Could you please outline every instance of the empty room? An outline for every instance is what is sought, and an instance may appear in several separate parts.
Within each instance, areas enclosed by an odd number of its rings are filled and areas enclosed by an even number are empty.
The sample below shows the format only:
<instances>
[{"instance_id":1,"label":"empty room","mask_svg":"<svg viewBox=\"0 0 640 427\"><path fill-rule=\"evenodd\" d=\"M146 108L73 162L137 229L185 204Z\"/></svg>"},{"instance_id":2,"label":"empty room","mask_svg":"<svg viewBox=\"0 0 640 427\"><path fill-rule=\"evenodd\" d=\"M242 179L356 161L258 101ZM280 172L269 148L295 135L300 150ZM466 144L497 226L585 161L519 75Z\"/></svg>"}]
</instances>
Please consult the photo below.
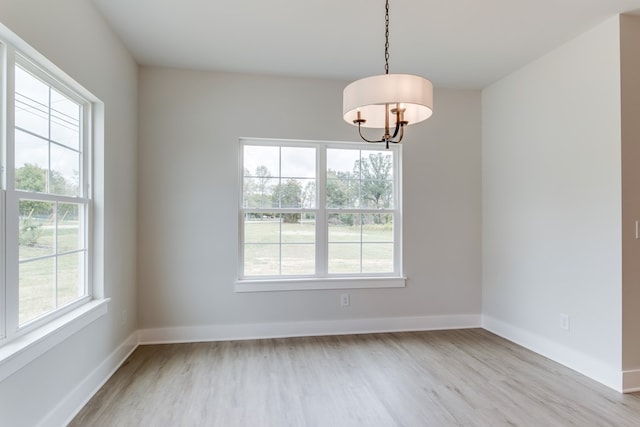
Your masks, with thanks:
<instances>
[{"instance_id":1,"label":"empty room","mask_svg":"<svg viewBox=\"0 0 640 427\"><path fill-rule=\"evenodd\" d=\"M509 1L359 0L302 1L0 0L0 427L117 426L640 426L640 167L640 0Z\"/></svg>"}]
</instances>

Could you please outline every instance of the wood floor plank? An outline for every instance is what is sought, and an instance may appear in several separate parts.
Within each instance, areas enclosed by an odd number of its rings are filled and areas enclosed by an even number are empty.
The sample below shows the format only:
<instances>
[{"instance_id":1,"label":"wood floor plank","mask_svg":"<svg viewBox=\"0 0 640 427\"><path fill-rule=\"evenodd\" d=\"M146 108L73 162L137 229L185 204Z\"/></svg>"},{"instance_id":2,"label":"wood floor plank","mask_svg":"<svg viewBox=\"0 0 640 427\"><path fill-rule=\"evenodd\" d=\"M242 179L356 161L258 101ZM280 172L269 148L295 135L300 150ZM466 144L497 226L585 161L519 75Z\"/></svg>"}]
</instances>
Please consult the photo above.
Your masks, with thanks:
<instances>
[{"instance_id":1,"label":"wood floor plank","mask_svg":"<svg viewBox=\"0 0 640 427\"><path fill-rule=\"evenodd\" d=\"M479 427L516 426L640 427L640 394L620 394L567 368L481 329L360 335L140 346L71 422L70 426L117 426L326 427L475 426Z\"/></svg>"}]
</instances>

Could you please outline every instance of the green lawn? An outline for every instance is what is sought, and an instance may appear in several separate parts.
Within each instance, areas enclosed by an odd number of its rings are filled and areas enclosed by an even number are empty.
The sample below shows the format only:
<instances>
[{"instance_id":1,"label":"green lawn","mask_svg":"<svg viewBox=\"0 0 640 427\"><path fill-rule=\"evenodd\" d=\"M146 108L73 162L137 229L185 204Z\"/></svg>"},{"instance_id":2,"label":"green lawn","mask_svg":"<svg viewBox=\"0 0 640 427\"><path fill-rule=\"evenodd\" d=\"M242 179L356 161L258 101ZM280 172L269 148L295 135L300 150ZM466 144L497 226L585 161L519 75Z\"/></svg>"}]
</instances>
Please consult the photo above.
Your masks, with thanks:
<instances>
[{"instance_id":1,"label":"green lawn","mask_svg":"<svg viewBox=\"0 0 640 427\"><path fill-rule=\"evenodd\" d=\"M23 242L19 248L20 263L19 268L19 323L22 324L76 299L84 294L83 280L80 276L84 265L84 252L65 255L54 256L54 225L40 220L37 240L30 239L29 244ZM79 249L79 230L77 221L66 221L58 227L58 253ZM51 256L43 259L32 260L36 257ZM57 288L56 285L56 270L57 272Z\"/></svg>"},{"instance_id":2,"label":"green lawn","mask_svg":"<svg viewBox=\"0 0 640 427\"><path fill-rule=\"evenodd\" d=\"M315 221L304 221L297 223L286 223L275 220L247 220L245 224L245 257L244 261L245 275L250 276L281 275L311 275L315 273ZM329 242L329 273L387 273L393 271L393 230L389 224L368 224L361 227L340 224L329 226L328 236Z\"/></svg>"}]
</instances>

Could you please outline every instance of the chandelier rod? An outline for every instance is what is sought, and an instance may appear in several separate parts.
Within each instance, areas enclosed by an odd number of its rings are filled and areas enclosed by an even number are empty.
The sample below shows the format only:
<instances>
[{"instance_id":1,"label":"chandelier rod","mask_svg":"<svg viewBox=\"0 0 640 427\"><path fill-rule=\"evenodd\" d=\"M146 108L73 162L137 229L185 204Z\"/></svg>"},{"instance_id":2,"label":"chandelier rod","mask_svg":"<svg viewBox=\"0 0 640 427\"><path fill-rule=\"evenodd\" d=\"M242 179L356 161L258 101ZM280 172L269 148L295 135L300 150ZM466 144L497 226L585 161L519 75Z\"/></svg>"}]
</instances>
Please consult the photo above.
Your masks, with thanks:
<instances>
[{"instance_id":1,"label":"chandelier rod","mask_svg":"<svg viewBox=\"0 0 640 427\"><path fill-rule=\"evenodd\" d=\"M389 17L389 0L386 0L385 11L385 55L384 53L385 61L385 74L388 75L389 73Z\"/></svg>"}]
</instances>

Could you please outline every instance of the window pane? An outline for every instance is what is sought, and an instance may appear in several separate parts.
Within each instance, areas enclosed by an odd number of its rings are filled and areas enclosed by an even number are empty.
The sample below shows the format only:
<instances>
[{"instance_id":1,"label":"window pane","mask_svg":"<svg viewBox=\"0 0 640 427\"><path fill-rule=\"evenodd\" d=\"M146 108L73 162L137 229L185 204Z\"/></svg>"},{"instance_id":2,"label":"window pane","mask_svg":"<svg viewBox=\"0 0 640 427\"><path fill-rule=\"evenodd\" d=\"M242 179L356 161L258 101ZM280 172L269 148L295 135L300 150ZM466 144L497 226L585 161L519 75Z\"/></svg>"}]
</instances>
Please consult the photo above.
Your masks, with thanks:
<instances>
[{"instance_id":1,"label":"window pane","mask_svg":"<svg viewBox=\"0 0 640 427\"><path fill-rule=\"evenodd\" d=\"M327 149L327 207L332 208L357 208L360 202L359 191L359 166L360 150Z\"/></svg>"},{"instance_id":2,"label":"window pane","mask_svg":"<svg viewBox=\"0 0 640 427\"><path fill-rule=\"evenodd\" d=\"M47 258L39 260L21 263L19 267L19 325L27 322L54 309L56 296L55 287L55 258Z\"/></svg>"},{"instance_id":3,"label":"window pane","mask_svg":"<svg viewBox=\"0 0 640 427\"><path fill-rule=\"evenodd\" d=\"M362 273L389 273L393 272L393 243L366 243L362 245Z\"/></svg>"},{"instance_id":4,"label":"window pane","mask_svg":"<svg viewBox=\"0 0 640 427\"><path fill-rule=\"evenodd\" d=\"M311 214L297 213L293 213L289 214L283 214L282 235L282 243L315 243L315 215Z\"/></svg>"},{"instance_id":5,"label":"window pane","mask_svg":"<svg viewBox=\"0 0 640 427\"><path fill-rule=\"evenodd\" d=\"M281 147L281 176L284 178L316 178L316 152L315 148L297 147Z\"/></svg>"},{"instance_id":6,"label":"window pane","mask_svg":"<svg viewBox=\"0 0 640 427\"><path fill-rule=\"evenodd\" d=\"M329 214L328 237L329 242L361 242L360 215L358 214Z\"/></svg>"},{"instance_id":7,"label":"window pane","mask_svg":"<svg viewBox=\"0 0 640 427\"><path fill-rule=\"evenodd\" d=\"M315 244L282 244L282 275L311 275L315 273Z\"/></svg>"},{"instance_id":8,"label":"window pane","mask_svg":"<svg viewBox=\"0 0 640 427\"><path fill-rule=\"evenodd\" d=\"M328 250L329 252L328 263L329 274L344 273L360 273L361 249L360 244L344 243L329 243Z\"/></svg>"},{"instance_id":9,"label":"window pane","mask_svg":"<svg viewBox=\"0 0 640 427\"><path fill-rule=\"evenodd\" d=\"M15 125L32 133L48 139L49 135L49 86L27 72L18 66L15 66Z\"/></svg>"},{"instance_id":10,"label":"window pane","mask_svg":"<svg viewBox=\"0 0 640 427\"><path fill-rule=\"evenodd\" d=\"M302 208L311 209L315 209L316 205L317 193L316 189L317 187L316 180L302 180L301 184L303 185L302 189L301 206Z\"/></svg>"},{"instance_id":11,"label":"window pane","mask_svg":"<svg viewBox=\"0 0 640 427\"><path fill-rule=\"evenodd\" d=\"M246 145L244 149L243 194L243 206L249 208L277 207L282 208L316 208L316 149L303 147L288 147L250 146Z\"/></svg>"},{"instance_id":12,"label":"window pane","mask_svg":"<svg viewBox=\"0 0 640 427\"><path fill-rule=\"evenodd\" d=\"M386 273L393 272L393 214L341 214L335 213L329 215L328 233L329 245L329 273L333 274L340 273Z\"/></svg>"},{"instance_id":13,"label":"window pane","mask_svg":"<svg viewBox=\"0 0 640 427\"><path fill-rule=\"evenodd\" d=\"M79 213L80 213L81 206L74 204L59 203L57 211L57 253L61 253L85 248L82 233Z\"/></svg>"},{"instance_id":14,"label":"window pane","mask_svg":"<svg viewBox=\"0 0 640 427\"><path fill-rule=\"evenodd\" d=\"M345 179L337 178L333 171L329 171L328 176L326 190L328 208L358 208L360 203L359 190L359 181L351 179Z\"/></svg>"},{"instance_id":15,"label":"window pane","mask_svg":"<svg viewBox=\"0 0 640 427\"><path fill-rule=\"evenodd\" d=\"M55 204L52 202L47 202L28 200L19 200L19 256L20 260L50 255L54 254L55 218L54 214Z\"/></svg>"},{"instance_id":16,"label":"window pane","mask_svg":"<svg viewBox=\"0 0 640 427\"><path fill-rule=\"evenodd\" d=\"M360 198L359 207L365 209L386 209L393 208L393 182L389 180L364 180L360 182Z\"/></svg>"},{"instance_id":17,"label":"window pane","mask_svg":"<svg viewBox=\"0 0 640 427\"><path fill-rule=\"evenodd\" d=\"M373 151L363 151L359 165L361 174L360 191L360 206L364 208L376 209L392 207L393 199L393 158L391 152Z\"/></svg>"},{"instance_id":18,"label":"window pane","mask_svg":"<svg viewBox=\"0 0 640 427\"><path fill-rule=\"evenodd\" d=\"M15 136L15 188L20 190L40 192L46 192L47 175L49 154L47 142L41 139L16 129Z\"/></svg>"},{"instance_id":19,"label":"window pane","mask_svg":"<svg viewBox=\"0 0 640 427\"><path fill-rule=\"evenodd\" d=\"M73 196L79 196L79 189L80 153L70 149L53 144L51 144L51 161L50 182L49 193Z\"/></svg>"},{"instance_id":20,"label":"window pane","mask_svg":"<svg viewBox=\"0 0 640 427\"><path fill-rule=\"evenodd\" d=\"M304 208L306 203L312 207L315 206L315 180L289 178L285 182L284 178L274 189L274 206L282 208ZM313 194L309 194L304 190L306 189L313 192Z\"/></svg>"},{"instance_id":21,"label":"window pane","mask_svg":"<svg viewBox=\"0 0 640 427\"><path fill-rule=\"evenodd\" d=\"M244 227L244 235L245 243L280 243L280 234L281 220L279 214L268 213L264 213L249 213L245 214Z\"/></svg>"},{"instance_id":22,"label":"window pane","mask_svg":"<svg viewBox=\"0 0 640 427\"><path fill-rule=\"evenodd\" d=\"M327 171L334 171L337 175L342 174L348 174L352 178L359 179L359 170L355 169L359 166L357 162L360 160L360 150L350 149L327 149Z\"/></svg>"},{"instance_id":23,"label":"window pane","mask_svg":"<svg viewBox=\"0 0 640 427\"><path fill-rule=\"evenodd\" d=\"M385 180L392 179L393 175L393 154L391 151L383 150L379 151L369 150L362 150L360 163L361 175L362 180Z\"/></svg>"},{"instance_id":24,"label":"window pane","mask_svg":"<svg viewBox=\"0 0 640 427\"><path fill-rule=\"evenodd\" d=\"M362 217L362 242L393 242L393 214L364 214Z\"/></svg>"},{"instance_id":25,"label":"window pane","mask_svg":"<svg viewBox=\"0 0 640 427\"><path fill-rule=\"evenodd\" d=\"M244 222L245 232L245 259L244 272L245 276L266 275L309 275L315 273L315 215L306 213L253 213L246 213Z\"/></svg>"},{"instance_id":26,"label":"window pane","mask_svg":"<svg viewBox=\"0 0 640 427\"><path fill-rule=\"evenodd\" d=\"M59 307L74 301L86 294L84 283L84 268L85 252L71 254L58 256L57 275L57 306Z\"/></svg>"},{"instance_id":27,"label":"window pane","mask_svg":"<svg viewBox=\"0 0 640 427\"><path fill-rule=\"evenodd\" d=\"M81 106L21 68L16 65L15 98L15 147L16 189L68 195L79 196L81 163L80 142L80 124ZM20 169L30 167L32 172L38 172L39 178L30 180L20 175ZM49 141L55 141L63 145L53 144Z\"/></svg>"},{"instance_id":28,"label":"window pane","mask_svg":"<svg viewBox=\"0 0 640 427\"><path fill-rule=\"evenodd\" d=\"M244 174L246 176L258 177L269 176L278 177L280 173L279 162L280 151L279 147L271 146L257 146L245 145L243 150Z\"/></svg>"},{"instance_id":29,"label":"window pane","mask_svg":"<svg viewBox=\"0 0 640 427\"><path fill-rule=\"evenodd\" d=\"M80 150L80 106L75 102L71 100L54 89L51 89L51 140L58 142L76 150Z\"/></svg>"},{"instance_id":30,"label":"window pane","mask_svg":"<svg viewBox=\"0 0 640 427\"><path fill-rule=\"evenodd\" d=\"M244 187L243 202L243 206L247 208L269 208L277 206L279 201L275 191L277 186L278 180L273 178L263 177L253 178L249 177L245 177L243 183Z\"/></svg>"},{"instance_id":31,"label":"window pane","mask_svg":"<svg viewBox=\"0 0 640 427\"><path fill-rule=\"evenodd\" d=\"M276 244L245 244L244 249L244 275L250 276L280 275L280 245Z\"/></svg>"}]
</instances>

